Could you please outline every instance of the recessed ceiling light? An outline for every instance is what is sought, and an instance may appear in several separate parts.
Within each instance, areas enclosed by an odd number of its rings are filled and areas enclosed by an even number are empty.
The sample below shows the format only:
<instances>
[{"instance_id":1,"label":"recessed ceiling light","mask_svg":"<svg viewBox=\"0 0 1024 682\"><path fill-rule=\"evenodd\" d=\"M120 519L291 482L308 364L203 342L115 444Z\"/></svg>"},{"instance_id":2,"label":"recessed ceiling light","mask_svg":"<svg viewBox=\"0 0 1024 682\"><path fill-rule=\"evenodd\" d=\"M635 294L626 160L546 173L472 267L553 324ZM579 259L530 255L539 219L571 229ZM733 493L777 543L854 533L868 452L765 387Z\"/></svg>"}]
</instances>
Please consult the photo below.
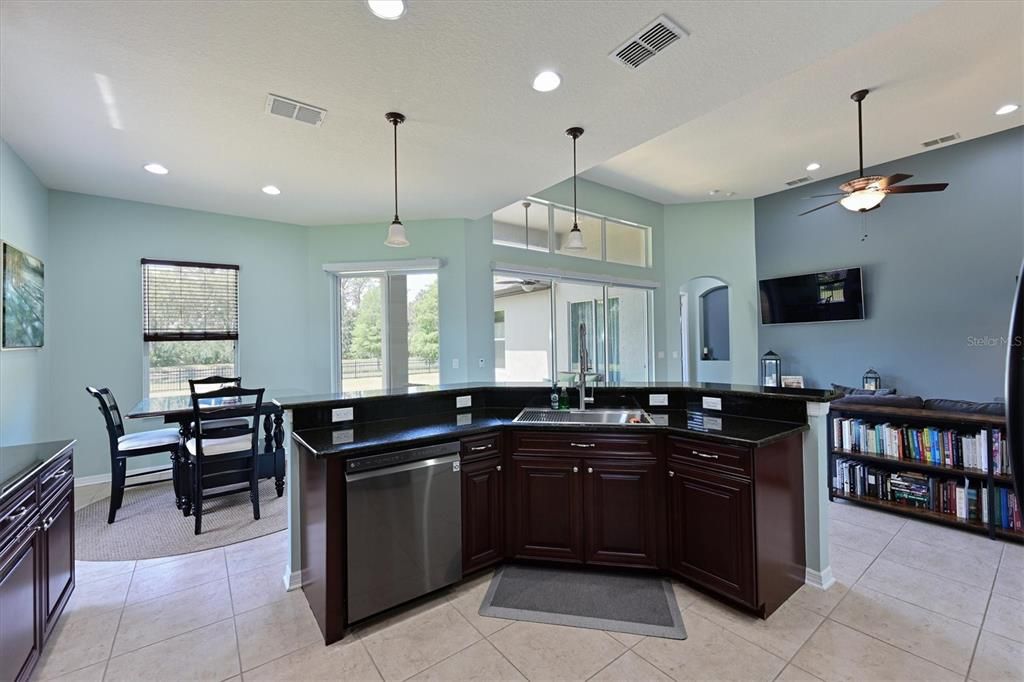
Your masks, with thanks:
<instances>
[{"instance_id":1,"label":"recessed ceiling light","mask_svg":"<svg viewBox=\"0 0 1024 682\"><path fill-rule=\"evenodd\" d=\"M821 168L821 164L817 162L812 162L806 166L806 170L809 171L815 171Z\"/></svg>"},{"instance_id":2,"label":"recessed ceiling light","mask_svg":"<svg viewBox=\"0 0 1024 682\"><path fill-rule=\"evenodd\" d=\"M372 13L379 18L387 20L394 20L403 16L406 10L404 0L367 0L367 3Z\"/></svg>"},{"instance_id":3,"label":"recessed ceiling light","mask_svg":"<svg viewBox=\"0 0 1024 682\"><path fill-rule=\"evenodd\" d=\"M533 89L542 92L549 92L558 88L560 84L561 80L559 75L552 71L541 71L535 78L533 82Z\"/></svg>"},{"instance_id":4,"label":"recessed ceiling light","mask_svg":"<svg viewBox=\"0 0 1024 682\"><path fill-rule=\"evenodd\" d=\"M143 167L147 172L158 175L165 175L169 173L169 170L164 166L158 163L148 163Z\"/></svg>"},{"instance_id":5,"label":"recessed ceiling light","mask_svg":"<svg viewBox=\"0 0 1024 682\"><path fill-rule=\"evenodd\" d=\"M1019 109L1019 105L1015 104L1006 104L1001 107L995 111L995 115L1004 115L1012 113Z\"/></svg>"},{"instance_id":6,"label":"recessed ceiling light","mask_svg":"<svg viewBox=\"0 0 1024 682\"><path fill-rule=\"evenodd\" d=\"M713 196L718 194L720 190L716 189L712 189L714 190L711 190L707 193L711 196Z\"/></svg>"},{"instance_id":7,"label":"recessed ceiling light","mask_svg":"<svg viewBox=\"0 0 1024 682\"><path fill-rule=\"evenodd\" d=\"M281 190L277 187L273 185L267 185L262 188L262 192L269 195L275 196L280 194Z\"/></svg>"}]
</instances>

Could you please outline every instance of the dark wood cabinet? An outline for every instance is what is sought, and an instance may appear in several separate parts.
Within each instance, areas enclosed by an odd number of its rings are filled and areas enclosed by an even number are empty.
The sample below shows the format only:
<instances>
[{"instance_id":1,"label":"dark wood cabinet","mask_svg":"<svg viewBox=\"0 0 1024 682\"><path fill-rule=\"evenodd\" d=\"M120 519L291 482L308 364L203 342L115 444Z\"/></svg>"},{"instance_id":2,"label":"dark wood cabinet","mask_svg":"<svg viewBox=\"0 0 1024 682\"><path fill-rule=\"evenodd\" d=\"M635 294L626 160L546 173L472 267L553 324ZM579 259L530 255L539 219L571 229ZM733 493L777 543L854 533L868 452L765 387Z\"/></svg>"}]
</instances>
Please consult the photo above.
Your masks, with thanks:
<instances>
[{"instance_id":1,"label":"dark wood cabinet","mask_svg":"<svg viewBox=\"0 0 1024 682\"><path fill-rule=\"evenodd\" d=\"M502 459L499 453L471 460L464 459L461 466L462 477L463 573L467 574L498 562L504 558L504 489Z\"/></svg>"},{"instance_id":2,"label":"dark wood cabinet","mask_svg":"<svg viewBox=\"0 0 1024 682\"><path fill-rule=\"evenodd\" d=\"M670 461L668 465L669 480L670 556L672 569L681 575L735 599L751 607L755 607L751 484L746 481Z\"/></svg>"},{"instance_id":3,"label":"dark wood cabinet","mask_svg":"<svg viewBox=\"0 0 1024 682\"><path fill-rule=\"evenodd\" d=\"M657 462L654 458L612 459L589 458L584 461L585 559L587 563L627 566L656 567L658 562L657 540L659 531L656 476Z\"/></svg>"},{"instance_id":4,"label":"dark wood cabinet","mask_svg":"<svg viewBox=\"0 0 1024 682\"><path fill-rule=\"evenodd\" d=\"M541 455L524 455L513 453L511 457L513 482L512 519L512 555L519 558L555 560L574 563L583 562L581 523L582 518L580 470L580 459L568 457L549 457Z\"/></svg>"},{"instance_id":5,"label":"dark wood cabinet","mask_svg":"<svg viewBox=\"0 0 1024 682\"><path fill-rule=\"evenodd\" d=\"M21 681L29 678L45 643L74 588L74 510L71 442L10 446L2 454L14 460L27 457L29 448L38 446L42 452L49 452L53 457L40 456L45 464L36 473L12 482L0 507L0 682ZM47 451L45 446L55 446L57 450Z\"/></svg>"}]
</instances>

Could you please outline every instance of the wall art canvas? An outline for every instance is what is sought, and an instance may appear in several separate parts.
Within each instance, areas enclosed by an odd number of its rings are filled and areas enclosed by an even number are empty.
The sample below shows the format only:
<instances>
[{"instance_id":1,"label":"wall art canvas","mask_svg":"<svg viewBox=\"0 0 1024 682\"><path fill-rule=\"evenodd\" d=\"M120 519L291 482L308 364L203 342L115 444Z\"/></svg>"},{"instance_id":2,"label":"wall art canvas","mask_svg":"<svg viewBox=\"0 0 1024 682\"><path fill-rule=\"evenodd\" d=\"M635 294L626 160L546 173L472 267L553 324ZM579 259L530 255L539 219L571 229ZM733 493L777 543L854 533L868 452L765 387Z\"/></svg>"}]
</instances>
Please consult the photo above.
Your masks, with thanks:
<instances>
[{"instance_id":1,"label":"wall art canvas","mask_svg":"<svg viewBox=\"0 0 1024 682\"><path fill-rule=\"evenodd\" d=\"M9 349L38 348L43 346L44 332L44 267L42 261L20 250L8 243L3 242L2 318L2 348Z\"/></svg>"}]
</instances>

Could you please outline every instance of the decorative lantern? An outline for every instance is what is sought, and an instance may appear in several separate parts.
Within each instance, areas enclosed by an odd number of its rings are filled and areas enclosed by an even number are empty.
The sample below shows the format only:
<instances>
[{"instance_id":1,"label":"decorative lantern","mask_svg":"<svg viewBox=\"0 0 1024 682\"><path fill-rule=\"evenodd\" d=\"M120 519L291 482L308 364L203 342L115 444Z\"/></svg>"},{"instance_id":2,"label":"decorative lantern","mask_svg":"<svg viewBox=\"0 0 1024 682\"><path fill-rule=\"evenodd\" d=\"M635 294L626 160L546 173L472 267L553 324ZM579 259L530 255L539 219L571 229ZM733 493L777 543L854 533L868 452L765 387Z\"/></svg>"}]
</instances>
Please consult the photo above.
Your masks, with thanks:
<instances>
[{"instance_id":1,"label":"decorative lantern","mask_svg":"<svg viewBox=\"0 0 1024 682\"><path fill-rule=\"evenodd\" d=\"M871 368L863 375L862 384L862 388L870 390L879 390L881 387L881 381L879 373L872 368Z\"/></svg>"},{"instance_id":2,"label":"decorative lantern","mask_svg":"<svg viewBox=\"0 0 1024 682\"><path fill-rule=\"evenodd\" d=\"M781 368L781 357L770 350L763 355L760 361L761 365L761 385L767 387L780 387L782 371Z\"/></svg>"}]
</instances>

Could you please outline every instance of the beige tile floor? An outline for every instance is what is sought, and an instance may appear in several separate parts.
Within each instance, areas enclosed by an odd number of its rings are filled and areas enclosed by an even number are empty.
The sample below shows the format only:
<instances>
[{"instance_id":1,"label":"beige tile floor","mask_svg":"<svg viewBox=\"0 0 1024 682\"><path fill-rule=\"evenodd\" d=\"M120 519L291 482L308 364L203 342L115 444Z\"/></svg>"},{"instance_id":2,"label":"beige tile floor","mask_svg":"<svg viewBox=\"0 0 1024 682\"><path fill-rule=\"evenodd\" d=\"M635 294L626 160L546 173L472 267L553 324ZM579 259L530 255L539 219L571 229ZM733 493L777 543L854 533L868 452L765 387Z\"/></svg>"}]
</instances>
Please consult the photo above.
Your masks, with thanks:
<instances>
[{"instance_id":1,"label":"beige tile floor","mask_svg":"<svg viewBox=\"0 0 1024 682\"><path fill-rule=\"evenodd\" d=\"M837 584L825 592L805 586L766 622L746 615L677 583L674 591L690 638L680 641L481 617L477 612L490 575L484 575L354 629L343 641L326 648L301 592L285 593L282 583L287 540L283 533L192 555L134 562L78 562L78 587L35 673L35 679L102 680L363 680L396 679L470 680L571 679L620 680L1024 680L1024 547L843 504L831 505L831 552Z\"/></svg>"}]
</instances>

